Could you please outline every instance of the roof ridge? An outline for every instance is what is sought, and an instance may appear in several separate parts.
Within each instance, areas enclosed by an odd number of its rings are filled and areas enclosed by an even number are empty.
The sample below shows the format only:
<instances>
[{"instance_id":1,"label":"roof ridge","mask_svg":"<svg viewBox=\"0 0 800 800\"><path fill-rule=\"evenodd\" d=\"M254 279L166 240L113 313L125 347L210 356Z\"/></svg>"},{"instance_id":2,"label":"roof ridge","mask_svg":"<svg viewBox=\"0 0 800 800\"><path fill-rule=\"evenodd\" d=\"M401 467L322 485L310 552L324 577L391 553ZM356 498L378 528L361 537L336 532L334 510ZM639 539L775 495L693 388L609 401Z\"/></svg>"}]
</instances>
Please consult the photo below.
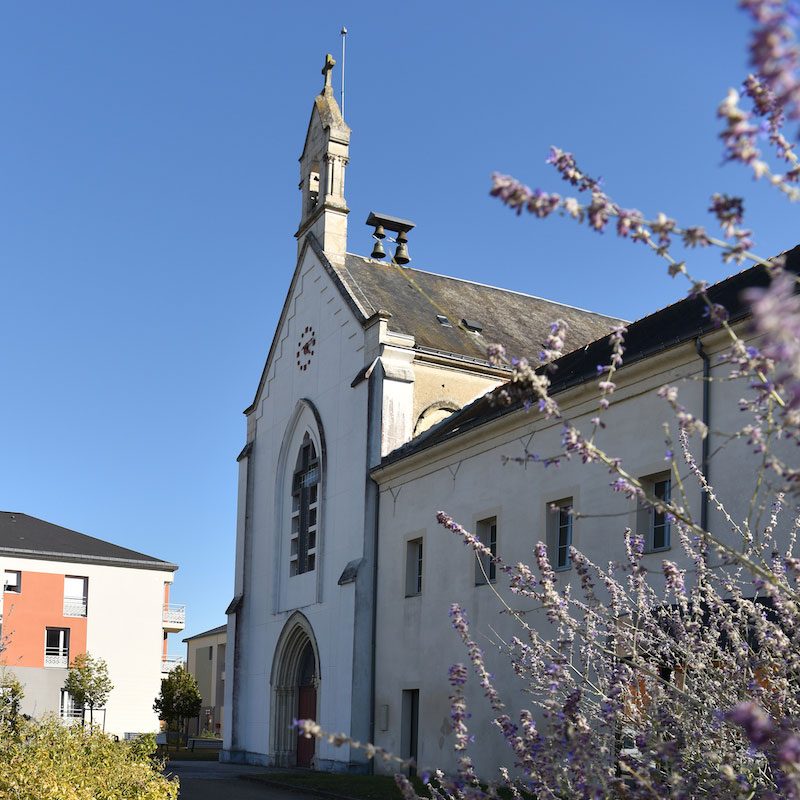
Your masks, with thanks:
<instances>
[{"instance_id":1,"label":"roof ridge","mask_svg":"<svg viewBox=\"0 0 800 800\"><path fill-rule=\"evenodd\" d=\"M362 300L366 302L367 306L373 310L373 313L379 311L375 307L358 282L347 267L345 262L344 266L339 267L346 275L348 279L352 282L352 288L347 285L347 281L343 279L343 282L348 289L351 289L351 295L357 292L361 294L361 300L354 298L359 305L362 305ZM366 312L366 306L362 306L364 309ZM337 269L336 265L333 269Z\"/></svg>"},{"instance_id":2,"label":"roof ridge","mask_svg":"<svg viewBox=\"0 0 800 800\"><path fill-rule=\"evenodd\" d=\"M187 637L182 640L183 642L187 642L194 639L204 637L208 635L218 634L226 631L227 627L227 622L215 627Z\"/></svg>"}]
</instances>

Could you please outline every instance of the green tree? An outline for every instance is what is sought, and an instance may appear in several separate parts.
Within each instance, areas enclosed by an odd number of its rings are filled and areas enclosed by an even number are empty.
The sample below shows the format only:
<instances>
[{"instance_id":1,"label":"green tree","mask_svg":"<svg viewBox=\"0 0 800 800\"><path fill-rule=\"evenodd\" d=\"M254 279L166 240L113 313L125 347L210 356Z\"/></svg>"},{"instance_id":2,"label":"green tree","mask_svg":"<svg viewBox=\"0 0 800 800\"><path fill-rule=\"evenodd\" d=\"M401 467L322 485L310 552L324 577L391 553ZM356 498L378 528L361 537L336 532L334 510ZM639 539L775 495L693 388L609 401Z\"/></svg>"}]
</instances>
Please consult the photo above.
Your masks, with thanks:
<instances>
[{"instance_id":1,"label":"green tree","mask_svg":"<svg viewBox=\"0 0 800 800\"><path fill-rule=\"evenodd\" d=\"M90 717L90 724L93 724L93 710L103 706L114 687L108 675L108 669L105 660L93 657L87 652L76 656L70 668L63 688L69 692L75 702L83 707L82 719L85 719L85 708L89 707Z\"/></svg>"},{"instance_id":2,"label":"green tree","mask_svg":"<svg viewBox=\"0 0 800 800\"><path fill-rule=\"evenodd\" d=\"M188 720L199 715L202 704L202 697L195 678L180 664L170 672L168 676L162 679L160 695L154 701L153 708L168 727L174 726L180 731L188 724Z\"/></svg>"}]
</instances>

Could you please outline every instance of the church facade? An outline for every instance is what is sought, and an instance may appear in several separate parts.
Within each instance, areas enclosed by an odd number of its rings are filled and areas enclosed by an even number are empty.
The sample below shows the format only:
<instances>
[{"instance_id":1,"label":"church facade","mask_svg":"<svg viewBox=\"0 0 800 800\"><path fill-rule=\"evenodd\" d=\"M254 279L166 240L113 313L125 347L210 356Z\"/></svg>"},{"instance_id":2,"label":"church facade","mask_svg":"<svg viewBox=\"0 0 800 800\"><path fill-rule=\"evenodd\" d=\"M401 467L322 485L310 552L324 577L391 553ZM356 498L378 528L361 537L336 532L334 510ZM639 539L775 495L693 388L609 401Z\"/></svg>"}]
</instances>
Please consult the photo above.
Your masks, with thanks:
<instances>
[{"instance_id":1,"label":"church facade","mask_svg":"<svg viewBox=\"0 0 800 800\"><path fill-rule=\"evenodd\" d=\"M537 298L400 266L411 222L387 215L370 215L378 236L392 231L399 251L390 262L347 252L348 210L344 192L350 137L330 84L331 57L323 70L326 82L315 100L300 162L301 207L297 263L254 401L246 411L247 441L240 455L235 590L228 612L224 759L276 765L360 770L367 767L360 753L301 740L290 726L295 718L316 718L328 729L346 731L362 741L374 738L376 596L382 591L377 569L379 486L369 473L389 453L507 379L508 370L490 365L485 355L488 342L505 341L513 348L538 339L554 317L567 318L577 345L606 334L617 320Z\"/></svg>"},{"instance_id":2,"label":"church facade","mask_svg":"<svg viewBox=\"0 0 800 800\"><path fill-rule=\"evenodd\" d=\"M322 92L315 98L300 163L301 206L297 263L254 400L246 410L247 440L240 455L235 591L228 609L223 760L363 772L371 768L359 751L298 737L292 720L313 717L327 730L373 742L424 767L453 767L447 667L468 660L447 616L451 602L464 604L499 688L512 707L524 698L523 687L507 666L499 643L517 633L500 600L514 601L487 561L481 563L435 520L440 508L468 527L507 562L529 562L536 541L545 541L561 582L570 583L569 545L574 544L599 563L623 556L622 529L641 531L655 573L665 553L681 562L667 523L610 490L607 470L571 461L554 471L520 464L530 452L553 456L560 448L561 424L518 405L498 405L486 394L508 380L510 372L487 361L487 345L501 341L511 354L527 355L557 318L568 323L570 352L559 360L552 387L566 416L584 428L597 409L597 364L609 363L608 333L621 321L538 298L408 267L408 237L414 223L386 214L370 214L376 245L370 257L348 252L345 178L351 137L331 88L329 56ZM681 385L681 402L716 430L734 430L738 383L709 381L725 372L716 358L725 346L724 334L714 330L698 299L686 299L627 326L625 362L600 442L663 497L671 491L662 425L671 412L654 391L667 382ZM482 731L473 756L481 775L508 761L501 737L491 734L489 711L474 680L467 684L474 731ZM695 455L728 494L746 496L741 460L750 457L744 442L730 444L725 458L708 461L721 442L712 435ZM733 311L732 323L744 331L746 312L739 299L743 287L766 284L765 271L751 268L711 288L715 298ZM696 486L687 491L693 514L716 530L705 497ZM390 261L380 259L392 238L397 249ZM796 271L800 248L789 255Z\"/></svg>"}]
</instances>

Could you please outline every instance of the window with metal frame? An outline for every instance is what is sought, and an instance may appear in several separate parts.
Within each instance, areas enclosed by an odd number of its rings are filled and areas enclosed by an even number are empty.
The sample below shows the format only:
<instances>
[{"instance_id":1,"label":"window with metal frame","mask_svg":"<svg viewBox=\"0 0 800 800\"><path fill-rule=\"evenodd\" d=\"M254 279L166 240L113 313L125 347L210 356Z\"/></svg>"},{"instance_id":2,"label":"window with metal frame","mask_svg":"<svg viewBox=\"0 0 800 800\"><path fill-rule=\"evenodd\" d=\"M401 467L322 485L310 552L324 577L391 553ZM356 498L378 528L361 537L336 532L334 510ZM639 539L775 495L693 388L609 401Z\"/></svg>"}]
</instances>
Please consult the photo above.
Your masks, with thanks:
<instances>
[{"instance_id":1,"label":"window with metal frame","mask_svg":"<svg viewBox=\"0 0 800 800\"><path fill-rule=\"evenodd\" d=\"M405 596L410 597L420 595L422 591L423 579L423 538L418 538L407 542L406 559L406 577Z\"/></svg>"},{"instance_id":2,"label":"window with metal frame","mask_svg":"<svg viewBox=\"0 0 800 800\"><path fill-rule=\"evenodd\" d=\"M297 459L292 484L291 528L290 543L290 575L294 576L315 570L316 559L319 519L320 465L315 447L308 433L306 432Z\"/></svg>"},{"instance_id":3,"label":"window with metal frame","mask_svg":"<svg viewBox=\"0 0 800 800\"><path fill-rule=\"evenodd\" d=\"M477 522L476 529L476 534L481 543L489 549L492 558L497 556L497 520L495 516ZM475 575L475 585L482 585L496 580L496 564L488 554L476 554Z\"/></svg>"},{"instance_id":4,"label":"window with metal frame","mask_svg":"<svg viewBox=\"0 0 800 800\"><path fill-rule=\"evenodd\" d=\"M568 497L548 504L547 517L547 539L548 551L551 563L555 570L566 570L572 568L569 554L573 536L573 497Z\"/></svg>"},{"instance_id":5,"label":"window with metal frame","mask_svg":"<svg viewBox=\"0 0 800 800\"><path fill-rule=\"evenodd\" d=\"M21 593L21 571L7 570L4 571L3 588L3 592L16 593Z\"/></svg>"},{"instance_id":6,"label":"window with metal frame","mask_svg":"<svg viewBox=\"0 0 800 800\"><path fill-rule=\"evenodd\" d=\"M88 578L76 576L65 576L64 583L64 591L63 614L66 617L85 617L87 613Z\"/></svg>"},{"instance_id":7,"label":"window with metal frame","mask_svg":"<svg viewBox=\"0 0 800 800\"><path fill-rule=\"evenodd\" d=\"M659 508L646 503L640 503L637 510L637 531L639 535L644 537L644 544L645 552L656 552L669 550L671 546L671 525L667 512L663 507ZM641 482L646 493L662 503L667 504L671 503L671 476L669 472L664 472L642 478Z\"/></svg>"},{"instance_id":8,"label":"window with metal frame","mask_svg":"<svg viewBox=\"0 0 800 800\"><path fill-rule=\"evenodd\" d=\"M71 694L66 690L62 688L60 691L60 705L59 712L62 719L67 720L82 719L84 710L83 705L76 702Z\"/></svg>"},{"instance_id":9,"label":"window with metal frame","mask_svg":"<svg viewBox=\"0 0 800 800\"><path fill-rule=\"evenodd\" d=\"M69 665L69 651L70 629L66 628L46 628L45 644L44 667L52 667L67 668Z\"/></svg>"}]
</instances>

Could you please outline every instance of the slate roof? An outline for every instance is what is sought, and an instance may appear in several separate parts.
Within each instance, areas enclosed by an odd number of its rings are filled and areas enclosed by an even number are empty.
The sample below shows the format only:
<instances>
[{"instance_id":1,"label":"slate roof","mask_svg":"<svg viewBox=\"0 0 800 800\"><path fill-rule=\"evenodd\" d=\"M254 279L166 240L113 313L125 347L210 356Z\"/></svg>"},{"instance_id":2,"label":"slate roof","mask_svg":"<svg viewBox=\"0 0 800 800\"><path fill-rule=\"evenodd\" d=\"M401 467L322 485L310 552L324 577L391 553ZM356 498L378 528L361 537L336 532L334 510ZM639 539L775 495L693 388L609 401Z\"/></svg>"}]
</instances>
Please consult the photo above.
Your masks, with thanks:
<instances>
[{"instance_id":1,"label":"slate roof","mask_svg":"<svg viewBox=\"0 0 800 800\"><path fill-rule=\"evenodd\" d=\"M23 513L1 511L0 516L0 554L22 557L95 563L116 566L173 571L179 569L176 565L54 524Z\"/></svg>"},{"instance_id":2,"label":"slate roof","mask_svg":"<svg viewBox=\"0 0 800 800\"><path fill-rule=\"evenodd\" d=\"M580 347L609 332L621 320L525 294L375 260L347 253L344 266L332 266L366 319L379 310L390 311L389 330L414 336L416 347L486 361L486 344L502 343L509 354L518 356L529 355L545 337L550 323L561 317L569 325L567 342L570 349ZM481 333L470 332L461 323L464 319L482 325ZM437 321L437 314L446 317L452 327L445 327Z\"/></svg>"},{"instance_id":3,"label":"slate roof","mask_svg":"<svg viewBox=\"0 0 800 800\"><path fill-rule=\"evenodd\" d=\"M313 251L354 315L363 324L378 311L389 311L388 327L392 331L414 336L416 348L487 366L486 345L502 343L510 356L536 355L552 321L561 318L569 324L567 343L568 348L578 348L607 333L622 320L521 293L379 261L348 253L342 266L331 263L314 235L309 233L305 239L272 341L253 401L243 412L248 415L255 409L280 339L306 246ZM481 324L482 330L478 333L468 331L461 323L463 319ZM437 314L447 317L451 326L443 326L437 320Z\"/></svg>"},{"instance_id":4,"label":"slate roof","mask_svg":"<svg viewBox=\"0 0 800 800\"><path fill-rule=\"evenodd\" d=\"M685 298L627 325L625 345L624 367L709 332L715 327L705 313L705 305L700 298ZM506 406L495 403L491 392L480 398L385 456L379 466L385 466L440 443L521 408L521 401ZM603 336L585 347L568 353L554 362L556 370L551 377L551 394L555 395L572 387L597 378L597 365L609 363L611 351L607 336ZM746 288L765 287L769 284L769 277L764 267L757 264L711 286L708 290L710 301L725 306L733 323L748 317L749 308L741 295ZM800 244L792 250L785 253L785 268L800 275Z\"/></svg>"}]
</instances>

